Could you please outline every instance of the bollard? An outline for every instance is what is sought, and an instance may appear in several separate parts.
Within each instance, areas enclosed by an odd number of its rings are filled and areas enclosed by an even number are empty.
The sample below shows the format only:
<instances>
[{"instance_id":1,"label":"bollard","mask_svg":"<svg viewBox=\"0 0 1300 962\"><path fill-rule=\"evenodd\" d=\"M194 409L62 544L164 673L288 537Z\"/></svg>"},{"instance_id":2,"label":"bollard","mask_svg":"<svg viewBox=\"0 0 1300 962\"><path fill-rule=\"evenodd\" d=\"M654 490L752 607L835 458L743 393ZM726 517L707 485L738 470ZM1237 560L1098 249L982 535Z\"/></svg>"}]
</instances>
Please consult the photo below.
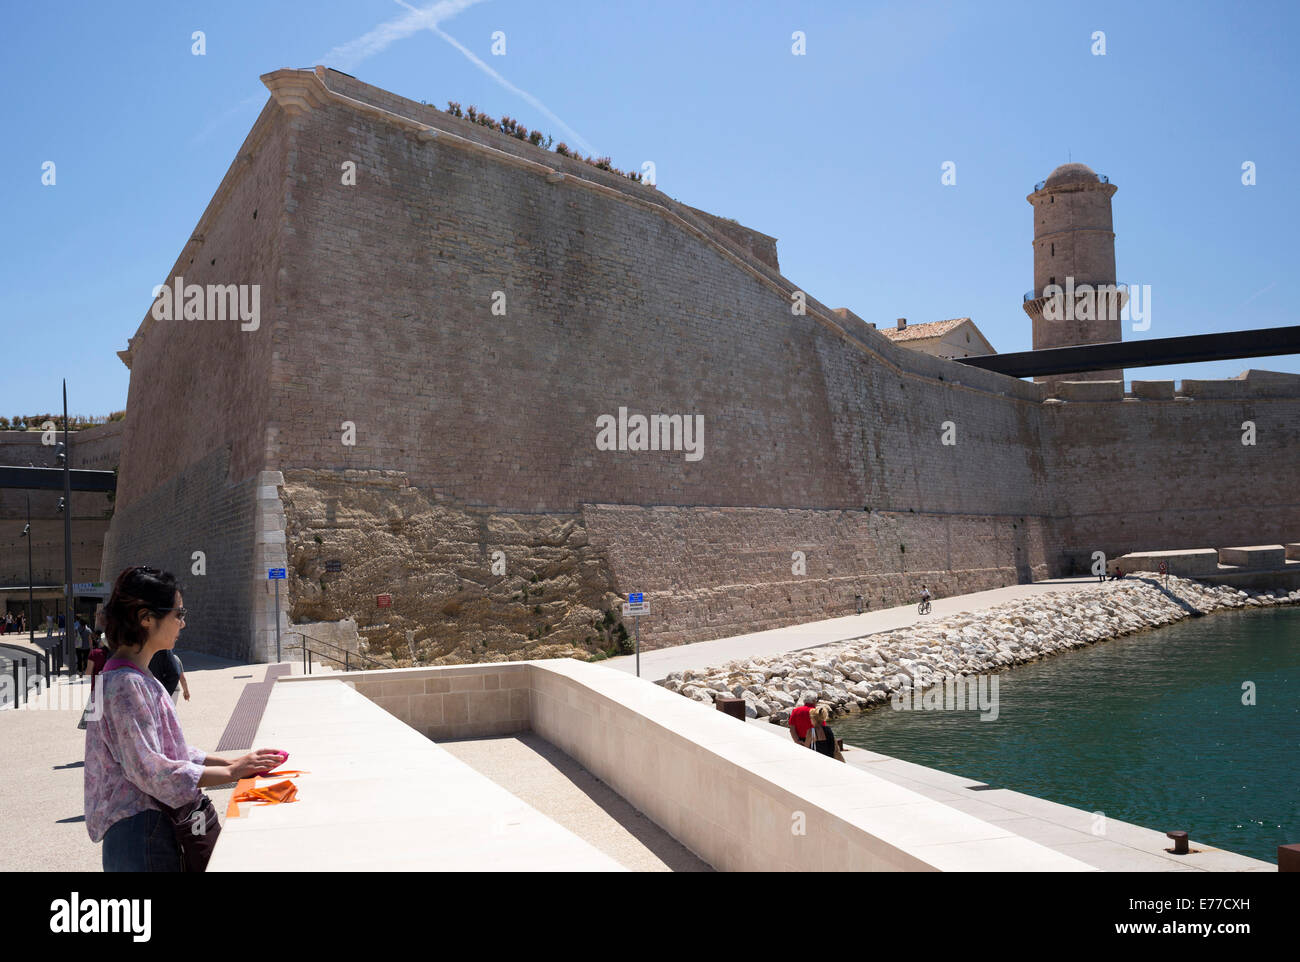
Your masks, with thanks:
<instances>
[{"instance_id":1,"label":"bollard","mask_svg":"<svg viewBox=\"0 0 1300 962\"><path fill-rule=\"evenodd\" d=\"M19 666L17 661L11 661L11 665L13 676L13 708L16 710L19 706L19 694L20 690L19 683Z\"/></svg>"},{"instance_id":2,"label":"bollard","mask_svg":"<svg viewBox=\"0 0 1300 962\"><path fill-rule=\"evenodd\" d=\"M1188 840L1188 836L1186 831L1177 830L1166 833L1168 837L1174 840L1174 847L1172 853L1180 855L1189 854Z\"/></svg>"},{"instance_id":3,"label":"bollard","mask_svg":"<svg viewBox=\"0 0 1300 962\"><path fill-rule=\"evenodd\" d=\"M1300 844L1279 845L1277 859L1279 872L1300 872Z\"/></svg>"},{"instance_id":4,"label":"bollard","mask_svg":"<svg viewBox=\"0 0 1300 962\"><path fill-rule=\"evenodd\" d=\"M746 720L745 703L742 698L730 697L715 697L715 705L718 710L724 712L742 721Z\"/></svg>"}]
</instances>

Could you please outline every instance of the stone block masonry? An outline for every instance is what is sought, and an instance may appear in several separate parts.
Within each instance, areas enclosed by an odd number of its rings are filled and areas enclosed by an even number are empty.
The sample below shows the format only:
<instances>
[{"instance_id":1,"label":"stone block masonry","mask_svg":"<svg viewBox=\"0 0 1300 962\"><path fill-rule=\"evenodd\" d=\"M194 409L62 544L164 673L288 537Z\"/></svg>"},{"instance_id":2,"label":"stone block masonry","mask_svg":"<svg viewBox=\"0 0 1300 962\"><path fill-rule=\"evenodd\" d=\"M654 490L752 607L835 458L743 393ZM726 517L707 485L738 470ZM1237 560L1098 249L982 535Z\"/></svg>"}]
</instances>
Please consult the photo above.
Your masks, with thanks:
<instances>
[{"instance_id":1,"label":"stone block masonry","mask_svg":"<svg viewBox=\"0 0 1300 962\"><path fill-rule=\"evenodd\" d=\"M874 605L910 600L924 580L939 595L1088 570L1092 553L1294 541L1300 507L1288 486L1300 452L1300 393L1286 383L1126 399L1112 387L1067 388L1048 402L1046 388L898 348L874 330L808 297L806 314L791 313L796 283L780 275L772 238L688 207L654 190L325 69L267 74L272 97L173 270L197 281L263 282L261 330L147 320L126 354L133 371L118 504L150 503L163 513L118 511L116 544L155 545L134 528L163 522L185 543L220 536L212 510L186 512L169 490L202 470L226 472L204 482L237 521L242 574L228 601L242 613L242 651L266 651L265 567L281 546L291 572L292 620L356 618L362 635L401 653L408 629L427 658L460 661L546 647L583 649L586 629L624 592L643 590L657 613L642 628L647 646L681 643L849 612L859 592ZM703 458L688 461L680 451L598 450L597 419L620 410L703 417ZM494 542L525 559L554 592L525 605L494 586L488 559ZM417 605L385 623L373 607L381 584ZM283 472L284 544L279 543L266 473ZM346 562L338 593L322 565L326 545ZM1241 445L1243 420L1256 422L1256 444ZM804 552L808 574L792 573L792 552Z\"/></svg>"},{"instance_id":2,"label":"stone block masonry","mask_svg":"<svg viewBox=\"0 0 1300 962\"><path fill-rule=\"evenodd\" d=\"M187 616L183 647L234 659L259 659L265 649L254 645L254 612L259 602L256 585L259 561L255 554L257 477L236 483L228 482L229 452L217 451L117 510L105 541L101 579L111 583L125 566L147 563L172 573L181 581ZM197 574L195 552L202 552L203 574Z\"/></svg>"}]
</instances>

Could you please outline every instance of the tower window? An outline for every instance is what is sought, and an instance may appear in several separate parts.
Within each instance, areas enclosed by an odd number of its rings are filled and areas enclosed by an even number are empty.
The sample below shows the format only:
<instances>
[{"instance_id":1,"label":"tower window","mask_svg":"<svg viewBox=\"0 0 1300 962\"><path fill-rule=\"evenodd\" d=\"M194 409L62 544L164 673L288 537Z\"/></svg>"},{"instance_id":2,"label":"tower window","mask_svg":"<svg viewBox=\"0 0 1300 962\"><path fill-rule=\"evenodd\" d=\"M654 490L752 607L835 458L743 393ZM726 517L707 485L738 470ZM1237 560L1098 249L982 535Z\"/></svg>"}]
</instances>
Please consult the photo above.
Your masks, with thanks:
<instances>
[{"instance_id":1,"label":"tower window","mask_svg":"<svg viewBox=\"0 0 1300 962\"><path fill-rule=\"evenodd\" d=\"M1051 250L1051 256L1054 256L1054 243L1052 243L1050 248Z\"/></svg>"}]
</instances>

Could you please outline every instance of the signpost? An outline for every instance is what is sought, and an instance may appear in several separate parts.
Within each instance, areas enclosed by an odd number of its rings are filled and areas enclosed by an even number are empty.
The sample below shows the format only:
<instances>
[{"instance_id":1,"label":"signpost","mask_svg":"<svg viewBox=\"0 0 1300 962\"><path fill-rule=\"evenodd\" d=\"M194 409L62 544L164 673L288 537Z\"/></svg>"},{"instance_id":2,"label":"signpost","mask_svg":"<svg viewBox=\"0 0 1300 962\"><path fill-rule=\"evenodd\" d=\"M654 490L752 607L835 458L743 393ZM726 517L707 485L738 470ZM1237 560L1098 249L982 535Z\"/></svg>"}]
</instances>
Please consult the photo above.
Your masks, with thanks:
<instances>
[{"instance_id":1,"label":"signpost","mask_svg":"<svg viewBox=\"0 0 1300 962\"><path fill-rule=\"evenodd\" d=\"M277 645L277 663L281 661L280 603L280 597L279 582L286 579L286 568L273 568L268 570L268 579L274 581L275 585L275 625Z\"/></svg>"},{"instance_id":2,"label":"signpost","mask_svg":"<svg viewBox=\"0 0 1300 962\"><path fill-rule=\"evenodd\" d=\"M628 602L623 604L622 609L625 617L630 616L634 618L634 628L636 640L636 676L640 678L639 643L639 617L649 613L649 603L643 600L643 593L630 593Z\"/></svg>"}]
</instances>

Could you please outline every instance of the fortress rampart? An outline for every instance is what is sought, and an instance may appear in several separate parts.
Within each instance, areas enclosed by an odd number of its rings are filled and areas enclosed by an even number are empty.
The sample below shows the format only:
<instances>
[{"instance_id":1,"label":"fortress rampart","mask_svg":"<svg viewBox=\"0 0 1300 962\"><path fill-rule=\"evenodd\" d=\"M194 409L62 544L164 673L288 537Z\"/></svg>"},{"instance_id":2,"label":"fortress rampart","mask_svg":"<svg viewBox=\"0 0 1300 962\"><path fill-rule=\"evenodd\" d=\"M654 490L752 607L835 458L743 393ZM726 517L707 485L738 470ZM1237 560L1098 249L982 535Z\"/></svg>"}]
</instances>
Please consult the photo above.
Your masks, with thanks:
<instances>
[{"instance_id":1,"label":"fortress rampart","mask_svg":"<svg viewBox=\"0 0 1300 962\"><path fill-rule=\"evenodd\" d=\"M267 74L273 95L170 274L192 284L261 284L261 327L248 332L232 321L145 320L125 356L132 372L118 504L105 555L105 577L145 553L187 573L193 550L207 551L207 574L186 578L191 642L222 653L264 656L271 641L265 563L281 557L290 569L285 609L296 617L357 618L372 640L405 648L405 631L429 654L453 659L458 635L489 652L532 657L540 644L585 644L594 619L626 591L644 591L654 613L642 626L643 645L672 644L853 612L858 593L872 606L913 598L922 580L943 595L1082 570L1093 552L1281 541L1296 530L1300 507L1282 479L1295 472L1300 391L1291 380L1225 382L1232 388L1185 386L1186 397L1126 397L1103 383L1036 385L900 349L867 325L807 298L807 314L791 313L795 283L780 275L774 239L678 203L653 189L323 69ZM627 413L704 416L703 453L598 449L597 418ZM1241 445L1242 421L1257 422L1257 444ZM393 609L376 612L374 594L392 592ZM506 574L492 572L493 551L505 551ZM346 161L356 163L355 186L340 177ZM337 577L325 572L326 559L345 560ZM345 421L355 426L355 445L343 444Z\"/></svg>"}]
</instances>

